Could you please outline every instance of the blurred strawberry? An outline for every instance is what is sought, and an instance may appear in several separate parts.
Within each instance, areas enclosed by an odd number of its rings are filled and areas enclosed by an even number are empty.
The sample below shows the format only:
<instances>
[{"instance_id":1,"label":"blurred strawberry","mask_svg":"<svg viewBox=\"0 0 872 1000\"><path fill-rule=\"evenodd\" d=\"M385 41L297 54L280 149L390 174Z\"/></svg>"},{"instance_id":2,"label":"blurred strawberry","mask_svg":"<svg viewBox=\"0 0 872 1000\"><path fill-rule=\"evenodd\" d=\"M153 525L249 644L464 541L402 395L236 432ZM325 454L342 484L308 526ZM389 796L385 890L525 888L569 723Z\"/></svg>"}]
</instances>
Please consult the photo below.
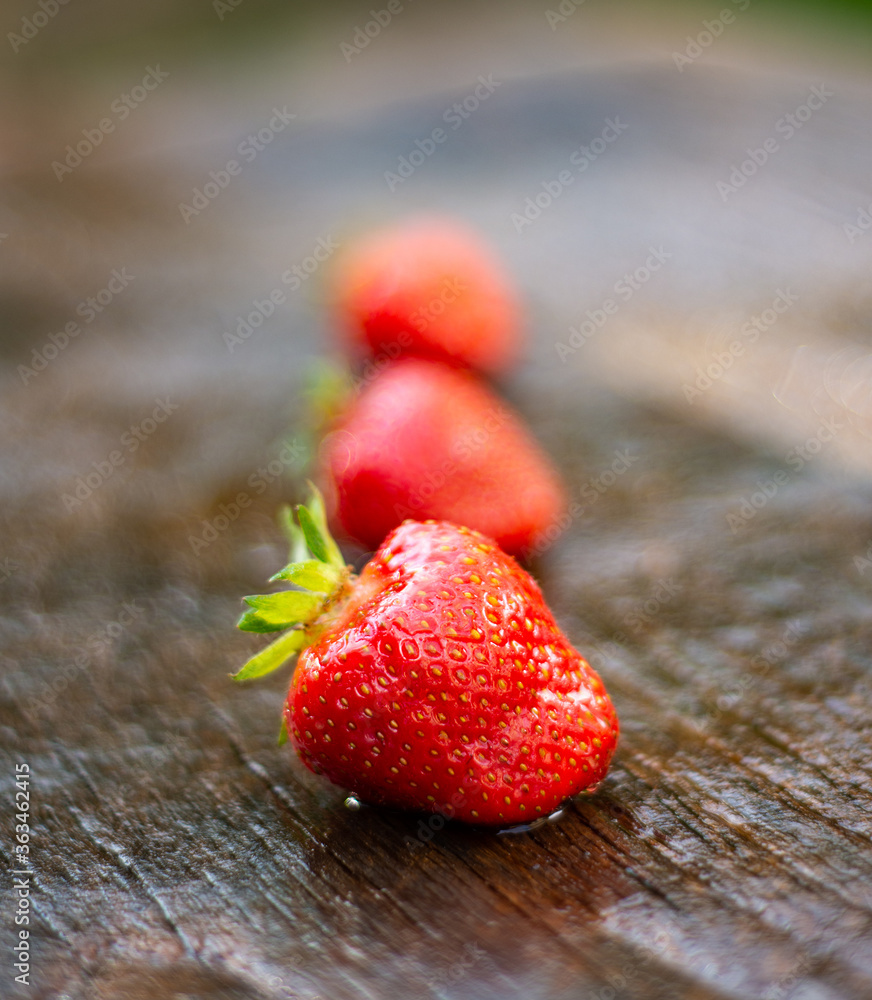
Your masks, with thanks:
<instances>
[{"instance_id":1,"label":"blurred strawberry","mask_svg":"<svg viewBox=\"0 0 872 1000\"><path fill-rule=\"evenodd\" d=\"M565 505L565 493L554 467L518 417L472 373L429 361L407 357L390 365L354 398L321 448L322 477L330 500L332 516L351 538L373 551L390 531L407 519L443 519L473 528L495 539L504 550L515 554L531 548L537 536L555 525Z\"/></svg>"},{"instance_id":2,"label":"blurred strawberry","mask_svg":"<svg viewBox=\"0 0 872 1000\"><path fill-rule=\"evenodd\" d=\"M424 217L372 233L347 250L337 267L335 290L341 322L352 347L381 356L417 355L448 361L490 373L505 371L516 359L519 348L519 305L506 276L476 234L457 222L437 217Z\"/></svg>"}]
</instances>

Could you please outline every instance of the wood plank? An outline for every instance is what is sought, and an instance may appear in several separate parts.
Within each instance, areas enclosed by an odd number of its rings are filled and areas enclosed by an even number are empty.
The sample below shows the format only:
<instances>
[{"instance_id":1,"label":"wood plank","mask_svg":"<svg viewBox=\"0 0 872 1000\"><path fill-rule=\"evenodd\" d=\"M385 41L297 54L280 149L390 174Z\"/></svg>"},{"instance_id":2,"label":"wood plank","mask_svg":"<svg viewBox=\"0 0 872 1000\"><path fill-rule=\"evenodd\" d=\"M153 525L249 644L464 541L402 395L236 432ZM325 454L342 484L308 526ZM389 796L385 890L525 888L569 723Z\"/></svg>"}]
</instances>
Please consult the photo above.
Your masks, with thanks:
<instances>
[{"instance_id":1,"label":"wood plank","mask_svg":"<svg viewBox=\"0 0 872 1000\"><path fill-rule=\"evenodd\" d=\"M137 235L172 187L158 176L143 190L129 173L106 182L149 193L121 230L96 239L88 266L100 275L126 251L142 291L28 385L15 381L21 343L2 347L0 558L11 560L0 584L0 786L8 803L18 760L31 766L34 818L34 987L9 996L136 999L156 996L349 1000L403 997L575 1000L580 997L812 1000L872 995L871 575L855 564L872 542L866 462L845 457L848 443L796 473L735 532L728 517L782 467L785 448L806 433L804 419L754 431L713 403L705 417L676 403L670 378L702 354L699 340L669 339L670 320L702 302L716 312L727 292L751 310L774 278L746 261L749 242L686 228L694 214L726 224L707 187L692 189L678 218L654 204L654 194L676 207L686 153L698 140L708 181L719 176L730 148L803 89L793 81L750 81L712 72L690 91L669 75L599 72L580 79L516 84L433 169L441 192L499 240L523 282L543 300L526 369L504 387L556 457L584 510L534 566L559 619L606 680L623 722L619 753L600 791L570 803L560 821L510 837L386 810L343 808L344 793L312 775L274 739L286 676L237 689L227 677L258 642L233 630L239 604L283 561L275 507L299 490L304 469L294 459L258 493L259 472L280 454L286 429L299 411L302 362L323 349L325 320L313 300L293 299L279 322L230 355L219 334L320 233L337 232L348 206L370 196L375 207L388 205L379 168L391 141L431 113L430 103L383 112L362 123L314 124L307 147L277 144L240 197L249 198L242 236L233 211L218 213L176 250ZM634 123L623 152L522 240L509 227L510 208L556 163L562 146L618 112ZM650 243L676 246L675 266L627 307L626 326L562 363L553 345ZM737 211L773 222L817 160L853 148L836 115L818 139L800 143ZM93 495L67 511L62 498L155 406L155 398L170 397L179 407ZM781 235L781 267L803 279L805 299L820 309L844 288L813 277L815 247L794 244L820 224L814 209L794 208L794 229ZM660 338L673 362L641 400L625 366L626 338L656 312L646 338ZM628 195L647 205L598 255L586 218L619 219ZM251 495L252 505L197 553L190 544L240 491ZM324 193L315 206L274 207L292 184ZM621 452L633 460L601 493L593 486ZM730 127L712 117L727 87L734 103ZM840 114L851 121L866 98L842 92ZM221 261L233 246L239 266L224 288ZM294 218L280 251L264 236ZM847 176L837 174L818 196L826 206ZM800 335L785 326L780 368ZM192 259L205 275L184 299ZM0 856L11 867L9 828L4 824ZM530 150L522 164L505 158L520 143ZM843 272L867 265L862 247Z\"/></svg>"}]
</instances>

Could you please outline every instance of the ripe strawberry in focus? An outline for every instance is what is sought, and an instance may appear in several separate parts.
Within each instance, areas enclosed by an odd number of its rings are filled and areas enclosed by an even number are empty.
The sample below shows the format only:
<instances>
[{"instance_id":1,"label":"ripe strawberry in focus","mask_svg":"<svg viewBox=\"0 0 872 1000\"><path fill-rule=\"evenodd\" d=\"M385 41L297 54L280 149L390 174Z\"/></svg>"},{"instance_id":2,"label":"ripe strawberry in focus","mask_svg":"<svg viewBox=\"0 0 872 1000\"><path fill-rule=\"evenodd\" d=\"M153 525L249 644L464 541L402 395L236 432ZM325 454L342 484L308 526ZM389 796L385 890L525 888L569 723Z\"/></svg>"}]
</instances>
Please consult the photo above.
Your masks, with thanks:
<instances>
[{"instance_id":1,"label":"ripe strawberry in focus","mask_svg":"<svg viewBox=\"0 0 872 1000\"><path fill-rule=\"evenodd\" d=\"M302 648L284 712L286 728L306 765L369 803L424 810L475 823L499 825L530 821L548 815L570 796L599 783L606 774L618 735L618 720L599 677L559 630L534 580L492 542L480 533L444 522L407 522L392 533L357 578L352 576L327 535L319 506L313 516L300 507L300 520L316 559L291 564L278 576L321 592L293 591L245 599L253 608L239 626L266 631L292 626L292 630L251 661L236 677L259 676Z\"/></svg>"},{"instance_id":2,"label":"ripe strawberry in focus","mask_svg":"<svg viewBox=\"0 0 872 1000\"><path fill-rule=\"evenodd\" d=\"M507 370L516 359L519 349L519 305L508 281L486 247L473 232L458 223L436 217L426 217L375 232L349 249L337 266L335 290L340 320L353 347L381 356L417 355L446 361L492 374Z\"/></svg>"},{"instance_id":3,"label":"ripe strawberry in focus","mask_svg":"<svg viewBox=\"0 0 872 1000\"><path fill-rule=\"evenodd\" d=\"M403 359L384 369L352 402L322 446L322 466L333 518L351 537L370 550L377 548L388 532L408 518L447 520L483 531L507 551L518 554L533 547L537 537L556 524L565 505L564 490L554 467L520 419L472 373L421 359Z\"/></svg>"}]
</instances>

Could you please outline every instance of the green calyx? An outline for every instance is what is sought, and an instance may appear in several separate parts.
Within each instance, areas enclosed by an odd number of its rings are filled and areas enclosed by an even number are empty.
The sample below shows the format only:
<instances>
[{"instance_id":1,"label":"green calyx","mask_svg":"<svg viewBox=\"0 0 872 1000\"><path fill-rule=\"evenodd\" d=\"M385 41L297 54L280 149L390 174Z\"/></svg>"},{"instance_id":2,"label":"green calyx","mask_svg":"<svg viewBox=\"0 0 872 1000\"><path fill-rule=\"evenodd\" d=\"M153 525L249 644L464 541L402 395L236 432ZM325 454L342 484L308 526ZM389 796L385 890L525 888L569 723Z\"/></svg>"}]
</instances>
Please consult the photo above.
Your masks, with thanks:
<instances>
[{"instance_id":1,"label":"green calyx","mask_svg":"<svg viewBox=\"0 0 872 1000\"><path fill-rule=\"evenodd\" d=\"M312 496L308 504L297 507L297 522L288 506L281 510L282 525L291 543L291 562L271 578L270 582L287 581L296 588L265 595L248 596L243 599L250 609L242 616L237 625L241 630L260 633L282 633L279 637L249 660L232 678L238 681L249 680L263 676L277 669L315 640L323 627L326 613L347 594L351 580L351 569L345 564L340 551L328 530L323 499L318 490L310 484Z\"/></svg>"}]
</instances>

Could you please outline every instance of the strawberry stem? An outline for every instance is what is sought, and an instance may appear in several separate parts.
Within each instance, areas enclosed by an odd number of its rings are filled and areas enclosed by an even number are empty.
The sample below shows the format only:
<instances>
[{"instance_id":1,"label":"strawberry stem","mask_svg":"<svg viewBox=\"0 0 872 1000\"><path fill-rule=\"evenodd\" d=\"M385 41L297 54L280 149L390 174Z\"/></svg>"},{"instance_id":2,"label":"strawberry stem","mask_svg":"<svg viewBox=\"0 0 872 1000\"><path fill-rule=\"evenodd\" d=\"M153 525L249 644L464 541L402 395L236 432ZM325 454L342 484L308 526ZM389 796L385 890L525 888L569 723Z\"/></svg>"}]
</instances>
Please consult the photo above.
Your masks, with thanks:
<instances>
[{"instance_id":1,"label":"strawberry stem","mask_svg":"<svg viewBox=\"0 0 872 1000\"><path fill-rule=\"evenodd\" d=\"M323 500L317 488L309 483L312 494L308 504L297 507L297 524L288 508L280 510L280 520L291 542L291 562L271 578L271 582L280 580L289 582L297 588L270 594L248 596L243 599L250 609L240 619L236 626L242 630L260 633L279 632L283 634L249 660L232 678L238 681L254 679L276 670L312 642L323 626L319 626L319 620L348 592L352 569L345 564L339 549L329 532Z\"/></svg>"}]
</instances>

